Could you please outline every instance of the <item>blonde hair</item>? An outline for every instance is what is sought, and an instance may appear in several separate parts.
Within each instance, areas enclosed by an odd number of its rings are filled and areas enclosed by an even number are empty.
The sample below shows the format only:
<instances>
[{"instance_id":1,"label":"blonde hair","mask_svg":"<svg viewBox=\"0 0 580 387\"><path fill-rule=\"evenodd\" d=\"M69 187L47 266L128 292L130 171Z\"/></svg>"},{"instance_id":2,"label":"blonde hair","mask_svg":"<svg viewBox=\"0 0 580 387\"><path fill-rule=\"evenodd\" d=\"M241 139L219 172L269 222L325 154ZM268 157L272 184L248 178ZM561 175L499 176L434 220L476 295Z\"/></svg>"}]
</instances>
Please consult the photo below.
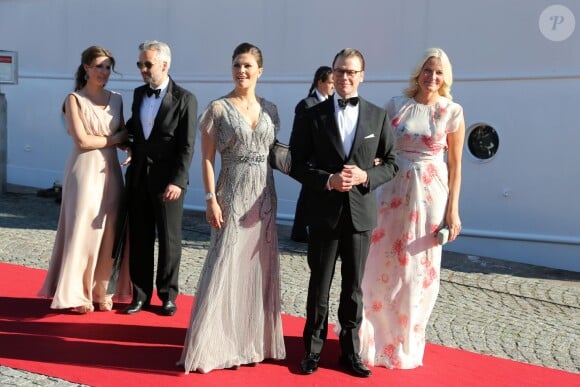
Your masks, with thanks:
<instances>
[{"instance_id":1,"label":"blonde hair","mask_svg":"<svg viewBox=\"0 0 580 387\"><path fill-rule=\"evenodd\" d=\"M345 48L336 54L332 63L333 68L337 60L341 57L343 58L356 57L360 60L362 66L361 71L365 71L365 61L364 57L361 52L353 48Z\"/></svg>"},{"instance_id":2,"label":"blonde hair","mask_svg":"<svg viewBox=\"0 0 580 387\"><path fill-rule=\"evenodd\" d=\"M404 95L410 98L413 98L419 90L418 79L425 63L431 58L438 58L441 63L443 74L443 83L439 90L439 95L452 99L451 90L451 86L453 82L452 67L447 54L440 48L428 48L423 54L413 71L409 80L409 87L403 91Z\"/></svg>"}]
</instances>

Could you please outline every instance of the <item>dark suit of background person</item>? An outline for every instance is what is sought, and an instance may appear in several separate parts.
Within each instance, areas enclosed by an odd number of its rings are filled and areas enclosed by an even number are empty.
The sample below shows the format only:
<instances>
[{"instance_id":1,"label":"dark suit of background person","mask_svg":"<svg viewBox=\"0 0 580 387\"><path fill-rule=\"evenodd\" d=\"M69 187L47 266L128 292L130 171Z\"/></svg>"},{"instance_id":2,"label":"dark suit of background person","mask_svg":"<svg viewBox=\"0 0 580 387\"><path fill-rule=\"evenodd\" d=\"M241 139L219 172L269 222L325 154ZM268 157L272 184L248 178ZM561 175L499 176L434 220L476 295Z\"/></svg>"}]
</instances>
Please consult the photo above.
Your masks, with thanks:
<instances>
[{"instance_id":1,"label":"dark suit of background person","mask_svg":"<svg viewBox=\"0 0 580 387\"><path fill-rule=\"evenodd\" d=\"M309 96L303 99L299 102L298 103L295 108L295 114L298 114L311 107L321 102L318 98L315 92L312 92Z\"/></svg>"},{"instance_id":2,"label":"dark suit of background person","mask_svg":"<svg viewBox=\"0 0 580 387\"><path fill-rule=\"evenodd\" d=\"M370 376L370 371L360 362L358 332L362 319L362 296L361 283L372 231L376 224L377 208L374 189L393 178L398 168L394 162L393 141L389 120L384 110L361 98L354 108L358 108L358 120L354 128L351 152L346 153L336 116L338 99L358 95L358 85L364 76L364 60L361 53L353 49L345 49L338 53L333 63L335 90L334 97L307 110L302 114L295 117L290 142L293 163L291 175L309 189L307 223L309 227L308 262L311 271L307 301L307 318L303 334L306 354L300 365L303 373L310 374L317 370L319 358L328 332L328 301L336 260L340 255L342 280L338 316L341 327L339 338L341 349L340 364L350 373L356 376ZM374 158L379 158L382 162L376 164Z\"/></svg>"},{"instance_id":3,"label":"dark suit of background person","mask_svg":"<svg viewBox=\"0 0 580 387\"><path fill-rule=\"evenodd\" d=\"M327 66L320 66L316 71L308 93L308 97L301 100L295 107L295 114L301 114L307 109L325 100L332 95L334 88L332 73L332 69ZM302 187L297 201L291 236L291 240L298 242L307 242L308 233L305 220L307 205L306 207L307 195L306 189Z\"/></svg>"},{"instance_id":4,"label":"dark suit of background person","mask_svg":"<svg viewBox=\"0 0 580 387\"><path fill-rule=\"evenodd\" d=\"M194 95L176 84L168 75L171 56L169 48L164 42L149 41L139 45L140 52L138 66L146 84L135 89L131 111L132 115L126 125L132 138L131 149L132 155L131 163L127 171L126 181L128 197L130 248L130 272L133 285L133 301L124 311L129 315L149 306L153 290L154 262L154 244L157 235L159 244L157 271L155 282L157 293L163 304L160 314L172 316L177 308L175 301L178 294L178 279L181 251L183 204L194 147L197 118L197 102ZM147 119L147 113L154 102L159 104L159 110L151 116L153 125L149 137L145 133L145 124L141 119ZM161 88L160 96L148 95L149 88Z\"/></svg>"}]
</instances>

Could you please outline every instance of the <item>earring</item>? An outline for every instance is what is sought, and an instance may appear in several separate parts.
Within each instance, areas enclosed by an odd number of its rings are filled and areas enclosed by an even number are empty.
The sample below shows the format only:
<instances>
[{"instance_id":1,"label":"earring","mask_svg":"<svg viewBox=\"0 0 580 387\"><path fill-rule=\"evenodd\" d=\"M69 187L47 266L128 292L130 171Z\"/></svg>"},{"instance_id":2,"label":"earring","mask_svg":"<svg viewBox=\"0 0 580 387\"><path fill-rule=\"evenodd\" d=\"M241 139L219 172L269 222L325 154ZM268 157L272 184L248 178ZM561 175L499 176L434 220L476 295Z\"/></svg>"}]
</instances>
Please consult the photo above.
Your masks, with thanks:
<instances>
[{"instance_id":1,"label":"earring","mask_svg":"<svg viewBox=\"0 0 580 387\"><path fill-rule=\"evenodd\" d=\"M84 78L85 81L89 79L89 77L88 73L85 73Z\"/></svg>"}]
</instances>

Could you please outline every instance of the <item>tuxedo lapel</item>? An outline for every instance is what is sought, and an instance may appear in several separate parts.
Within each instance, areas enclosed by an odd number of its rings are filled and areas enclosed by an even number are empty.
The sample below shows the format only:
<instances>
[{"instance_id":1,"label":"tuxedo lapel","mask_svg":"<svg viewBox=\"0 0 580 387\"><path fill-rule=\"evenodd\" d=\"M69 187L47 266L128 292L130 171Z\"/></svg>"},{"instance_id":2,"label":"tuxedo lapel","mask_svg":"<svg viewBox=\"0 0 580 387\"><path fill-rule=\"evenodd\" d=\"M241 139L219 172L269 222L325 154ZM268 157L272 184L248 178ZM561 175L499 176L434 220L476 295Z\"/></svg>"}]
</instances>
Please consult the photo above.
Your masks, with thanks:
<instances>
[{"instance_id":1,"label":"tuxedo lapel","mask_svg":"<svg viewBox=\"0 0 580 387\"><path fill-rule=\"evenodd\" d=\"M161 102L159 109L155 118L153 128L151 134L149 138L153 137L154 133L157 131L156 128L162 128L162 123L165 118L172 107L173 103L174 95L173 81L170 79L167 87L167 91Z\"/></svg>"},{"instance_id":2,"label":"tuxedo lapel","mask_svg":"<svg viewBox=\"0 0 580 387\"><path fill-rule=\"evenodd\" d=\"M323 104L323 113L321 116L322 123L321 124L325 130L333 146L337 151L342 159L346 159L346 154L345 154L341 136L335 116L333 99L330 98L320 104Z\"/></svg>"},{"instance_id":3,"label":"tuxedo lapel","mask_svg":"<svg viewBox=\"0 0 580 387\"><path fill-rule=\"evenodd\" d=\"M145 141L144 133L143 129L143 125L141 121L140 114L141 108L146 91L149 86L147 84L136 89L134 96L135 102L134 100L134 105L137 109L132 112L133 117L138 117L134 121L139 124L133 134L135 136L139 136L143 140L139 142Z\"/></svg>"},{"instance_id":4,"label":"tuxedo lapel","mask_svg":"<svg viewBox=\"0 0 580 387\"><path fill-rule=\"evenodd\" d=\"M359 97L359 113L357 125L355 131L355 135L353 143L351 148L350 157L354 154L365 137L370 134L369 129L370 117L371 113L370 110L370 106L367 101Z\"/></svg>"}]
</instances>

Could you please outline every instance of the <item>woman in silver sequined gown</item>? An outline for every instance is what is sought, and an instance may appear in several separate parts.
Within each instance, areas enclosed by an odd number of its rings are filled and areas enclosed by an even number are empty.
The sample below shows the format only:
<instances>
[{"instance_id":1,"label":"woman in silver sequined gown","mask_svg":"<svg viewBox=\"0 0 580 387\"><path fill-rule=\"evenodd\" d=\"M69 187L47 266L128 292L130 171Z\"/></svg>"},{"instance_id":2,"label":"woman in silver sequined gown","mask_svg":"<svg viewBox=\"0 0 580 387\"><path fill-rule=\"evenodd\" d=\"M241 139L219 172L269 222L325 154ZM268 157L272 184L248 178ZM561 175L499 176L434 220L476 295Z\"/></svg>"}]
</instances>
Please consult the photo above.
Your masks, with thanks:
<instances>
[{"instance_id":1,"label":"woman in silver sequined gown","mask_svg":"<svg viewBox=\"0 0 580 387\"><path fill-rule=\"evenodd\" d=\"M179 364L183 365L186 373L193 371L205 373L215 369L236 368L244 364L255 365L265 359L284 359L285 353L281 317L278 246L276 228L276 196L272 170L267 162L267 156L280 124L275 104L255 95L256 82L262 72L262 55L257 47L243 42L233 53L232 74L236 87L231 93L210 103L200 119L202 138L202 170L207 203L206 217L213 229L206 259L199 281L196 299ZM215 185L214 162L216 152L221 153L221 168Z\"/></svg>"}]
</instances>

